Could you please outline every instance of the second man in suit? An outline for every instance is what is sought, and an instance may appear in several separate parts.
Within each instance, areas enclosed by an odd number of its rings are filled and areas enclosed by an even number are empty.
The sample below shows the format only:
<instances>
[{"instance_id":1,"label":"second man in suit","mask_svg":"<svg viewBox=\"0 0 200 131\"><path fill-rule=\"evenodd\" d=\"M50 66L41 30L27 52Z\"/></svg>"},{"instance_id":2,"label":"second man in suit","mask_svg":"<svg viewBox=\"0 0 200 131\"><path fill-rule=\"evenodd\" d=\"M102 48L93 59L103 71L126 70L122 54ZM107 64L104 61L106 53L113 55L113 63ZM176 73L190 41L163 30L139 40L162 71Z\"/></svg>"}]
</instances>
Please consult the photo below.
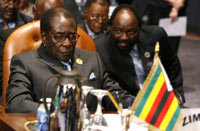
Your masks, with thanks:
<instances>
[{"instance_id":1,"label":"second man in suit","mask_svg":"<svg viewBox=\"0 0 200 131\"><path fill-rule=\"evenodd\" d=\"M160 42L160 52L159 54L164 67L168 75L176 94L182 103L184 100L184 94L182 86L183 82L181 68L179 60L176 54L172 49L168 41L166 33L163 28L155 26L141 26L141 22L140 18L138 14L132 6L126 5L119 5L114 11L111 17L111 30L100 36L95 40L97 50L105 65L107 71L111 74L112 78L119 82L120 86L127 91L133 95L137 95L137 94L150 70L153 63L154 53L154 49L156 42Z\"/></svg>"}]
</instances>

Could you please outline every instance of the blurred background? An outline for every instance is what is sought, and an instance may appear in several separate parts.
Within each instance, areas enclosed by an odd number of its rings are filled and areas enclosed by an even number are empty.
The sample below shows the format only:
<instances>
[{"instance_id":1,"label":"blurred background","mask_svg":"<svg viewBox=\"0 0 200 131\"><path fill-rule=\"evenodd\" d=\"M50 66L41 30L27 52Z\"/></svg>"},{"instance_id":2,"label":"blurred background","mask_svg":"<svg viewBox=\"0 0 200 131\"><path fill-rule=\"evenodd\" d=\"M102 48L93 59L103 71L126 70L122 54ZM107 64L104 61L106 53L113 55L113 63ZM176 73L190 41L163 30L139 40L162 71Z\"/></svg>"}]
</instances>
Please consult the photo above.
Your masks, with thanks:
<instances>
[{"instance_id":1,"label":"blurred background","mask_svg":"<svg viewBox=\"0 0 200 131\"><path fill-rule=\"evenodd\" d=\"M186 101L185 106L194 108L196 107L200 108L200 67L199 69L200 61L200 13L199 15L200 9L200 0L189 0L188 3L186 15L187 15L187 35L182 37L179 49L178 56L179 56L182 68L184 81L183 86L185 93ZM135 0L135 6L139 12L142 17L143 15L147 5L148 0Z\"/></svg>"},{"instance_id":2,"label":"blurred background","mask_svg":"<svg viewBox=\"0 0 200 131\"><path fill-rule=\"evenodd\" d=\"M188 20L187 26L187 30L188 34L196 35L200 35L200 13L199 15L200 9L200 0L188 0L187 13L186 12ZM142 17L144 14L144 12L146 8L148 0L135 0L135 3L134 4L137 9Z\"/></svg>"}]
</instances>

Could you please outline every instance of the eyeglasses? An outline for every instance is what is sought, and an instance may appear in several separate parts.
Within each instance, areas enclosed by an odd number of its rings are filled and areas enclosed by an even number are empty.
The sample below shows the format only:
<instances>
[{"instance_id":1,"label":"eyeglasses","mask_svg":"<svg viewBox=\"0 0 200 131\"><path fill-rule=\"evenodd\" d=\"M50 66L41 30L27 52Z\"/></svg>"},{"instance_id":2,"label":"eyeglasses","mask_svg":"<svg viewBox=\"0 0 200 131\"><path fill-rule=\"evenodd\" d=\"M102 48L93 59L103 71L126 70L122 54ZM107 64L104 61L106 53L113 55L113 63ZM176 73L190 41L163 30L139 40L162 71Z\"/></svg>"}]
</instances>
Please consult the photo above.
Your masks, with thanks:
<instances>
[{"instance_id":1,"label":"eyeglasses","mask_svg":"<svg viewBox=\"0 0 200 131\"><path fill-rule=\"evenodd\" d=\"M103 21L107 21L108 20L108 16L106 15L91 15L90 18L92 21L95 21L101 18Z\"/></svg>"},{"instance_id":2,"label":"eyeglasses","mask_svg":"<svg viewBox=\"0 0 200 131\"><path fill-rule=\"evenodd\" d=\"M80 36L79 34L74 33L70 33L66 35L61 34L57 34L53 36L53 39L58 42L65 42L68 37L69 41L74 42L76 42Z\"/></svg>"},{"instance_id":3,"label":"eyeglasses","mask_svg":"<svg viewBox=\"0 0 200 131\"><path fill-rule=\"evenodd\" d=\"M131 37L137 34L138 30L138 29L131 30L127 31L122 31L118 29L112 29L115 35L117 35L117 37L119 37L123 35L124 32L128 37Z\"/></svg>"}]
</instances>

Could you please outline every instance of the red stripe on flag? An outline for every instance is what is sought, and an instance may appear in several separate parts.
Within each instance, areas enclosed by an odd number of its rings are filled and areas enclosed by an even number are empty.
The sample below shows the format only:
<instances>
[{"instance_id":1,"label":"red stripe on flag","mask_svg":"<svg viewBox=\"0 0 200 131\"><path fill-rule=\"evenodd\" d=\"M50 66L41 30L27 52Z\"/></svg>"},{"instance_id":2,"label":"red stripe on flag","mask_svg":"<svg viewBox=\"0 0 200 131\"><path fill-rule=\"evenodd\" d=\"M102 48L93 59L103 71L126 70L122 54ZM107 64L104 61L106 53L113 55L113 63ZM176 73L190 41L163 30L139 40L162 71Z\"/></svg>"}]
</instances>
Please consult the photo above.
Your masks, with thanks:
<instances>
[{"instance_id":1,"label":"red stripe on flag","mask_svg":"<svg viewBox=\"0 0 200 131\"><path fill-rule=\"evenodd\" d=\"M165 104L165 105L162 110L155 124L156 127L159 127L161 123L169 108L175 96L173 92L174 91L171 91L169 96Z\"/></svg>"},{"instance_id":2,"label":"red stripe on flag","mask_svg":"<svg viewBox=\"0 0 200 131\"><path fill-rule=\"evenodd\" d=\"M158 94L158 95L155 100L155 102L154 102L150 111L146 119L146 123L147 121L149 124L152 119L156 111L158 106L160 103L160 102L162 99L165 93L167 88L166 87L166 83L164 82L160 91Z\"/></svg>"}]
</instances>

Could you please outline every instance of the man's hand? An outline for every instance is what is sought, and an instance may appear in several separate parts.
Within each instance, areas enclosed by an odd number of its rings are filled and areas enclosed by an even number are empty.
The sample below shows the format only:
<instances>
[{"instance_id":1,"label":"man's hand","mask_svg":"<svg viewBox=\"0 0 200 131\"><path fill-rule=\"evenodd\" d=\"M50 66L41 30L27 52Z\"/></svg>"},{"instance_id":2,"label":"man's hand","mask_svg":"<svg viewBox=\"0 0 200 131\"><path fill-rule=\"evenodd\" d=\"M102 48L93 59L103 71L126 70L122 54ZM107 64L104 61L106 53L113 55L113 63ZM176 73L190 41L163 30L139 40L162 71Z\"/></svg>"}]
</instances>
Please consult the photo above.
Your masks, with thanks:
<instances>
[{"instance_id":1,"label":"man's hand","mask_svg":"<svg viewBox=\"0 0 200 131\"><path fill-rule=\"evenodd\" d=\"M171 13L170 11L169 17L171 18L171 22L173 22L177 20L178 14L178 10L176 8L172 8Z\"/></svg>"},{"instance_id":2,"label":"man's hand","mask_svg":"<svg viewBox=\"0 0 200 131\"><path fill-rule=\"evenodd\" d=\"M177 17L178 17L178 13L181 7L182 8L184 5L184 0L167 0L170 4L171 2L172 8L170 14L169 12L169 17L170 17L172 22L176 21Z\"/></svg>"}]
</instances>

